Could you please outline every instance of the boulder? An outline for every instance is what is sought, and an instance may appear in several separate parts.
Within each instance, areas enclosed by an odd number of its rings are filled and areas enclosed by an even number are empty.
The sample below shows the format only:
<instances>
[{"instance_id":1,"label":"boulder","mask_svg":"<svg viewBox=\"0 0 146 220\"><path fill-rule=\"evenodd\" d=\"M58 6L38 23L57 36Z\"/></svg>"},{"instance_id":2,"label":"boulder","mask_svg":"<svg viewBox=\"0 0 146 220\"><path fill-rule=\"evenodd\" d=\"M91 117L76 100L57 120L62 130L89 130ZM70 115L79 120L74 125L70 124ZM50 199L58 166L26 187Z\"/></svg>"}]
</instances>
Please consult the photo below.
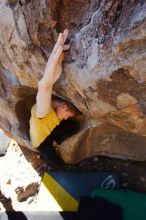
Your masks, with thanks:
<instances>
[{"instance_id":1,"label":"boulder","mask_svg":"<svg viewBox=\"0 0 146 220\"><path fill-rule=\"evenodd\" d=\"M63 143L59 148L61 156L67 163L73 163L94 155L101 154L128 159L145 160L146 125L146 79L145 75L146 71L146 2L143 0L126 1L126 0L93 0L89 1L85 0L76 1L62 0L47 1L41 0L2 0L0 3L0 110L0 126L9 136L14 138L20 145L31 148L29 140L29 126L30 108L35 101L35 97L37 92L37 84L43 75L44 68L59 32L65 28L70 30L69 40L72 48L66 53L63 72L61 77L54 87L54 95L62 97L70 101L84 114L79 120L81 123L81 129L79 133Z\"/></svg>"}]
</instances>

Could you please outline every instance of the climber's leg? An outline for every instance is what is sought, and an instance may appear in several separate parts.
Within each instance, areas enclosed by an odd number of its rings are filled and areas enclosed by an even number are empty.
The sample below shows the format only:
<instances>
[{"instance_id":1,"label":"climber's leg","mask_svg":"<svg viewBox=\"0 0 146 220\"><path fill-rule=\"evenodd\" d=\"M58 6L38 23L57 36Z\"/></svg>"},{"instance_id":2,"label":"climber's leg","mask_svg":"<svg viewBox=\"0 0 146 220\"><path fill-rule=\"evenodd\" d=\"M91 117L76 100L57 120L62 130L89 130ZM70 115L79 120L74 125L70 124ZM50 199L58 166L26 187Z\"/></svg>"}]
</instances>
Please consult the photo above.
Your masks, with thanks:
<instances>
[{"instance_id":1,"label":"climber's leg","mask_svg":"<svg viewBox=\"0 0 146 220\"><path fill-rule=\"evenodd\" d=\"M64 165L64 163L62 159L60 158L56 152L54 147L53 146L53 139L52 134L48 136L43 143L42 142L38 148L41 158L42 159L49 165L52 167L57 168L58 168Z\"/></svg>"}]
</instances>

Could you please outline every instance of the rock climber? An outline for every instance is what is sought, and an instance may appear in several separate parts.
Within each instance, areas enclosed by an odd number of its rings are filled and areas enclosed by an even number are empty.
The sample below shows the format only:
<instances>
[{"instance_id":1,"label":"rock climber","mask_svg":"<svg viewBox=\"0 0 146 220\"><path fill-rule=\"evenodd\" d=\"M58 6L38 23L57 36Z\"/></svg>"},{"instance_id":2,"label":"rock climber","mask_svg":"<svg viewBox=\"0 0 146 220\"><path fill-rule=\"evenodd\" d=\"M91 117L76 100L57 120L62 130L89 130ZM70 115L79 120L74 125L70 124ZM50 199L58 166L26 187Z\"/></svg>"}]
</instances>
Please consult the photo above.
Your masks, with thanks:
<instances>
[{"instance_id":1,"label":"rock climber","mask_svg":"<svg viewBox=\"0 0 146 220\"><path fill-rule=\"evenodd\" d=\"M45 68L43 77L38 84L38 90L36 98L36 102L31 109L30 128L29 132L30 136L30 140L32 147L37 148L39 151L42 159L50 165L54 167L60 166L64 164L63 160L59 157L53 145L54 141L58 144L61 144L63 140L69 137L78 132L80 127L78 122L70 118L75 116L80 113L78 109L71 103L65 100L61 99L52 99L52 92L53 86L60 76L62 72L62 63L64 59L64 51L68 50L70 46L69 44L66 44L68 35L68 30L65 28L64 32L59 34L57 41L49 58Z\"/></svg>"}]
</instances>

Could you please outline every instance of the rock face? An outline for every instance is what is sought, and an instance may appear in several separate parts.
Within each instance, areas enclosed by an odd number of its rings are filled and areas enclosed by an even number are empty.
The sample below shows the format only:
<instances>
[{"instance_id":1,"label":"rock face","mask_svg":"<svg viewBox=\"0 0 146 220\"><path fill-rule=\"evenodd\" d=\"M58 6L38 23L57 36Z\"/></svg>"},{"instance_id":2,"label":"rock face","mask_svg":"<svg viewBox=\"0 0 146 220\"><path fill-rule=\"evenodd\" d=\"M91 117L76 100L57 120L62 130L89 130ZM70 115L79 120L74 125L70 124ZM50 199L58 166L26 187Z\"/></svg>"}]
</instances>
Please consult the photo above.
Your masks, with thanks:
<instances>
[{"instance_id":1,"label":"rock face","mask_svg":"<svg viewBox=\"0 0 146 220\"><path fill-rule=\"evenodd\" d=\"M69 163L74 163L91 156L98 154L102 154L110 156L140 160L146 160L146 100L146 9L146 0L135 0L131 1L123 0L93 0L89 1L85 0L76 1L62 0L33 0L1 0L0 3L0 111L0 127L21 145L30 147L28 132L29 111L31 106L35 99L38 80L42 77L44 68L55 41L57 37L57 33L65 28L70 29L70 37L71 49L66 54L63 74L54 87L54 94L61 96L73 102L76 107L80 109L84 116L80 119L81 123L81 129L80 133L64 143L59 148L62 158Z\"/></svg>"}]
</instances>

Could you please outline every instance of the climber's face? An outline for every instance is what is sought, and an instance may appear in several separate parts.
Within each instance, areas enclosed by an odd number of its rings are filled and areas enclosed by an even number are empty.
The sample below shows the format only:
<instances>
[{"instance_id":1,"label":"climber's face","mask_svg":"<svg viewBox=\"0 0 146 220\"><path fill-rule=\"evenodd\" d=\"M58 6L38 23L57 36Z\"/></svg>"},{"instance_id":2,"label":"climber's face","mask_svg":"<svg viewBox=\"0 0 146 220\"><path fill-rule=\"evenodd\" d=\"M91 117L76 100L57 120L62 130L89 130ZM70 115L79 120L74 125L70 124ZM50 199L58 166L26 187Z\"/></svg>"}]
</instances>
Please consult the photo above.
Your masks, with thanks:
<instances>
[{"instance_id":1,"label":"climber's face","mask_svg":"<svg viewBox=\"0 0 146 220\"><path fill-rule=\"evenodd\" d=\"M66 104L62 103L56 108L56 112L58 119L63 120L63 119L66 120L69 118L74 116L73 112L70 111Z\"/></svg>"}]
</instances>

